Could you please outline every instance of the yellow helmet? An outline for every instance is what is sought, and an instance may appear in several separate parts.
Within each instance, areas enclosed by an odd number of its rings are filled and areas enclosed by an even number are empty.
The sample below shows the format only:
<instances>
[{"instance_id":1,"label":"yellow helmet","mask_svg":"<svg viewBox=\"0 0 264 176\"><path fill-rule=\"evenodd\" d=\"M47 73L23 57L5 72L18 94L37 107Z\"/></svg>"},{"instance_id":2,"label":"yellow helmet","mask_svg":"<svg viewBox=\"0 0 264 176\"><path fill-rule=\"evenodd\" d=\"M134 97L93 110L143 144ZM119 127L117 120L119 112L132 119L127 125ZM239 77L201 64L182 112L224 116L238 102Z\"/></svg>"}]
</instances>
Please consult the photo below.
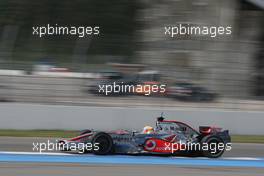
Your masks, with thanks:
<instances>
[{"instance_id":1,"label":"yellow helmet","mask_svg":"<svg viewBox=\"0 0 264 176\"><path fill-rule=\"evenodd\" d=\"M150 134L154 132L154 128L150 126L145 126L143 129L143 134Z\"/></svg>"}]
</instances>

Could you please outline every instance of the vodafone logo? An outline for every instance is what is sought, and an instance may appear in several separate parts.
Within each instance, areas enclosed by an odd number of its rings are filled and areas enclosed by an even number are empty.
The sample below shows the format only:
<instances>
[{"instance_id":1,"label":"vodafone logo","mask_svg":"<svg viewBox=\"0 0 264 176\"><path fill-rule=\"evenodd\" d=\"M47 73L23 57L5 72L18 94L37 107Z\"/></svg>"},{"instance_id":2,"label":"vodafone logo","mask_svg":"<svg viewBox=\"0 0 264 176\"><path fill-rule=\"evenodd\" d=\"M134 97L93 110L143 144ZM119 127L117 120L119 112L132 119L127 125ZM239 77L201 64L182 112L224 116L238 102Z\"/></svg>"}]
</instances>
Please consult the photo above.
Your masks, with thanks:
<instances>
[{"instance_id":1,"label":"vodafone logo","mask_svg":"<svg viewBox=\"0 0 264 176\"><path fill-rule=\"evenodd\" d=\"M156 142L153 140L148 140L146 141L144 146L146 150L150 151L154 149L156 146Z\"/></svg>"}]
</instances>

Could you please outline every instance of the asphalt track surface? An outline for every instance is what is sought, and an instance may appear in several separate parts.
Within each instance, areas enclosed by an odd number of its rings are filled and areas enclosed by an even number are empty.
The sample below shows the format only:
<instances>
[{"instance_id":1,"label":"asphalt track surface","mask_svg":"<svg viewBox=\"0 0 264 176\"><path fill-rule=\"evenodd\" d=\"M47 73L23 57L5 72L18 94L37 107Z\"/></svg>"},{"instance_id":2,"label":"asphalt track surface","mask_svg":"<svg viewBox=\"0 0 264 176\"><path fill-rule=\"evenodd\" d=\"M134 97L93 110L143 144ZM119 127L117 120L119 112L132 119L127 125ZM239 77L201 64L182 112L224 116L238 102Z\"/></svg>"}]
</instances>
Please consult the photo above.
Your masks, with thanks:
<instances>
[{"instance_id":1,"label":"asphalt track surface","mask_svg":"<svg viewBox=\"0 0 264 176\"><path fill-rule=\"evenodd\" d=\"M54 142L57 140L53 138L42 138L22 137L0 137L0 151L8 151L29 152L33 152L33 142L35 143L39 143L43 142L47 143L48 139L50 142ZM227 157L263 157L264 159L264 144L249 144L243 143L245 144L239 143L233 143L232 146L232 150L230 151L226 151L224 155L222 156Z\"/></svg>"},{"instance_id":2,"label":"asphalt track surface","mask_svg":"<svg viewBox=\"0 0 264 176\"><path fill-rule=\"evenodd\" d=\"M195 158L175 157L162 157L140 156L130 156L122 155L108 156L82 155L58 153L46 154L32 154L32 142L44 142L48 140L47 138L26 138L0 137L0 175L6 175L10 176L15 175L25 175L29 176L38 175L91 175L95 176L104 175L110 176L139 175L149 176L164 175L188 175L192 176L197 175L205 176L213 175L217 176L223 175L242 176L246 175L257 176L264 176L264 144L233 144L231 152L226 152L224 156L220 159Z\"/></svg>"},{"instance_id":3,"label":"asphalt track surface","mask_svg":"<svg viewBox=\"0 0 264 176\"><path fill-rule=\"evenodd\" d=\"M222 167L188 167L166 166L140 165L95 165L69 164L40 163L0 163L0 175L7 176L15 176L19 175L22 176L46 176L50 175L63 176L83 176L81 175L90 176L173 176L177 175L182 176L263 176L264 170L263 168L254 168Z\"/></svg>"}]
</instances>

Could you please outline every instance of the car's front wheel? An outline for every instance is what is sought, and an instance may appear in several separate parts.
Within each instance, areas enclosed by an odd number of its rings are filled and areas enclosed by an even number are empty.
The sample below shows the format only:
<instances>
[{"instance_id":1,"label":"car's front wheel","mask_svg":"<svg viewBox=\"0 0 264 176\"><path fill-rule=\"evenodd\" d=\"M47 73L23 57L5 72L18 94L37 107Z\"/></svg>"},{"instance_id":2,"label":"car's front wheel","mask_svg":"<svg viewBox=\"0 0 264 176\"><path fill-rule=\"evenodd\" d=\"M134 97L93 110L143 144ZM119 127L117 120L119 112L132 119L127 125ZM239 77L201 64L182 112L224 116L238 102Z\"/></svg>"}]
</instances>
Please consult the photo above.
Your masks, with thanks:
<instances>
[{"instance_id":1,"label":"car's front wheel","mask_svg":"<svg viewBox=\"0 0 264 176\"><path fill-rule=\"evenodd\" d=\"M113 141L110 135L106 133L102 132L99 132L95 134L92 139L92 143L94 147L93 152L95 154L99 155L103 155L110 154L113 150Z\"/></svg>"}]
</instances>

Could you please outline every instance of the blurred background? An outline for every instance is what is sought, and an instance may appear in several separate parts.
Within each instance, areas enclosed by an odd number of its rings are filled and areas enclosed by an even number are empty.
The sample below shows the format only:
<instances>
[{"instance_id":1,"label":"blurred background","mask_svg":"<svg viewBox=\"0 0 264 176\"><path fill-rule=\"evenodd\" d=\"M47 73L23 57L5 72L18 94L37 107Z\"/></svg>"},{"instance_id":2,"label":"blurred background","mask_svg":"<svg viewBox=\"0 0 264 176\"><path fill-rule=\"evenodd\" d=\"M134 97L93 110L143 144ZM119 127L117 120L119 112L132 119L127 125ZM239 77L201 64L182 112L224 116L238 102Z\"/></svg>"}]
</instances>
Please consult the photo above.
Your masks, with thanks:
<instances>
[{"instance_id":1,"label":"blurred background","mask_svg":"<svg viewBox=\"0 0 264 176\"><path fill-rule=\"evenodd\" d=\"M28 0L1 0L0 5L0 101L63 104L99 105L108 106L141 106L192 107L264 110L264 104L264 1L260 0L141 0L117 0L113 1L101 0L78 0L74 1L66 0L62 1L44 0L40 1ZM110 96L99 95L96 89L97 85L103 82L108 83L113 81L134 84L146 84L150 82L167 85L166 93L161 95L153 94L149 96L142 96L142 94L122 94ZM179 38L169 38L164 35L164 26L180 24L178 23L209 26L232 26L232 35L222 36L214 38L203 36L186 36ZM67 35L38 37L32 34L32 26L44 26L48 24L64 26L100 26L100 36L93 36L82 38Z\"/></svg>"}]
</instances>

